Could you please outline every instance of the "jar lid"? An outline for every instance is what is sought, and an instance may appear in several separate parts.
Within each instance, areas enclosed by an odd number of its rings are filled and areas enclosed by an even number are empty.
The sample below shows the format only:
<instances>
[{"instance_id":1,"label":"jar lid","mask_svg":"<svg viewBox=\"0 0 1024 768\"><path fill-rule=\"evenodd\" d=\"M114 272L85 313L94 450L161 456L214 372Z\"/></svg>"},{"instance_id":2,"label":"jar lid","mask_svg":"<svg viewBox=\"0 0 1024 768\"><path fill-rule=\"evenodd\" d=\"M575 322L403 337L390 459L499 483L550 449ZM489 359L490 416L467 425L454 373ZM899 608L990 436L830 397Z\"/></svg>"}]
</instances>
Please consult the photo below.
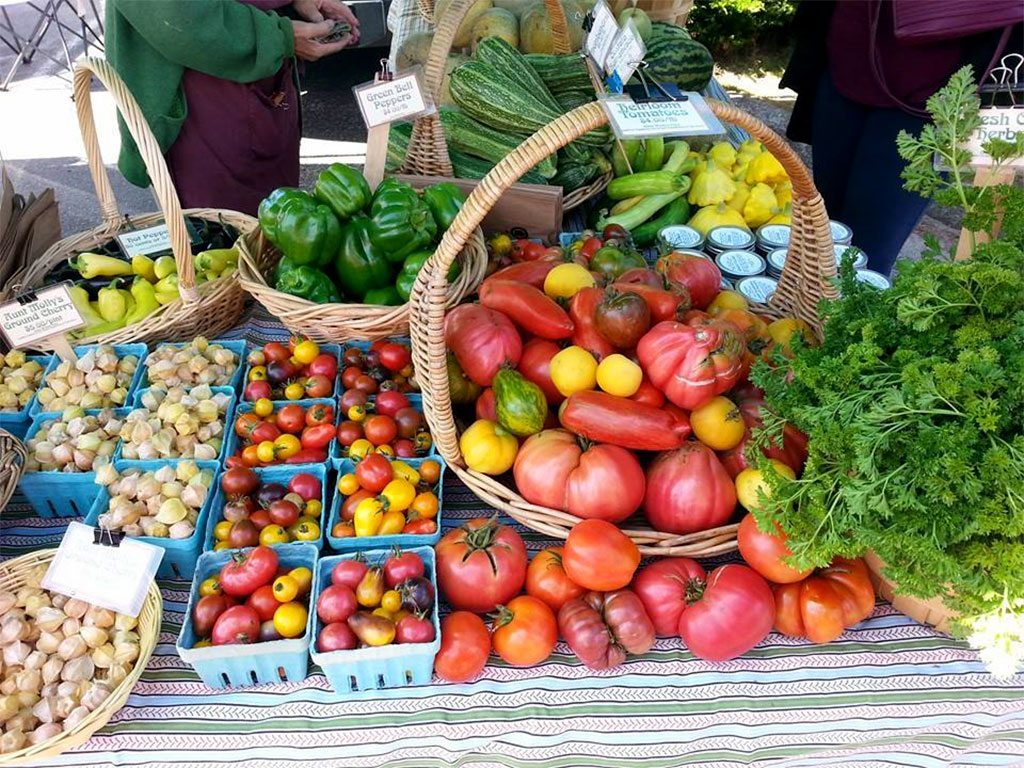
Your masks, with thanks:
<instances>
[{"instance_id":1,"label":"jar lid","mask_svg":"<svg viewBox=\"0 0 1024 768\"><path fill-rule=\"evenodd\" d=\"M784 247L789 244L791 233L791 226L783 224L765 224L757 230L756 236L758 244L762 249L767 250Z\"/></svg>"},{"instance_id":2,"label":"jar lid","mask_svg":"<svg viewBox=\"0 0 1024 768\"><path fill-rule=\"evenodd\" d=\"M829 225L834 244L849 245L852 241L853 233L851 228L840 221L834 220L830 220Z\"/></svg>"},{"instance_id":3,"label":"jar lid","mask_svg":"<svg viewBox=\"0 0 1024 768\"><path fill-rule=\"evenodd\" d=\"M766 257L767 270L770 274L774 272L777 275L781 274L785 264L788 250L785 248L778 248L769 252Z\"/></svg>"},{"instance_id":4,"label":"jar lid","mask_svg":"<svg viewBox=\"0 0 1024 768\"><path fill-rule=\"evenodd\" d=\"M733 279L743 277L763 274L766 267L765 260L754 252L743 250L727 250L715 256L715 262L725 276Z\"/></svg>"},{"instance_id":5,"label":"jar lid","mask_svg":"<svg viewBox=\"0 0 1024 768\"><path fill-rule=\"evenodd\" d=\"M882 290L888 290L891 286L891 281L885 276L877 271L865 269L858 269L855 276L857 280Z\"/></svg>"},{"instance_id":6,"label":"jar lid","mask_svg":"<svg viewBox=\"0 0 1024 768\"><path fill-rule=\"evenodd\" d=\"M699 249L704 243L705 238L697 229L684 225L672 225L661 229L658 233L659 240L666 248L675 249L687 248L692 249Z\"/></svg>"},{"instance_id":7,"label":"jar lid","mask_svg":"<svg viewBox=\"0 0 1024 768\"><path fill-rule=\"evenodd\" d=\"M756 303L763 304L768 302L778 286L778 281L773 278L762 276L745 277L736 283L736 289L747 298Z\"/></svg>"},{"instance_id":8,"label":"jar lid","mask_svg":"<svg viewBox=\"0 0 1024 768\"><path fill-rule=\"evenodd\" d=\"M855 246L840 244L834 244L833 249L837 266L841 266L845 254L851 250L853 253L853 265L855 270L860 270L866 267L868 262L868 258L865 252Z\"/></svg>"},{"instance_id":9,"label":"jar lid","mask_svg":"<svg viewBox=\"0 0 1024 768\"><path fill-rule=\"evenodd\" d=\"M707 244L719 252L734 249L744 250L753 247L755 243L755 237L746 229L738 226L727 225L712 228L708 233L706 239Z\"/></svg>"}]
</instances>

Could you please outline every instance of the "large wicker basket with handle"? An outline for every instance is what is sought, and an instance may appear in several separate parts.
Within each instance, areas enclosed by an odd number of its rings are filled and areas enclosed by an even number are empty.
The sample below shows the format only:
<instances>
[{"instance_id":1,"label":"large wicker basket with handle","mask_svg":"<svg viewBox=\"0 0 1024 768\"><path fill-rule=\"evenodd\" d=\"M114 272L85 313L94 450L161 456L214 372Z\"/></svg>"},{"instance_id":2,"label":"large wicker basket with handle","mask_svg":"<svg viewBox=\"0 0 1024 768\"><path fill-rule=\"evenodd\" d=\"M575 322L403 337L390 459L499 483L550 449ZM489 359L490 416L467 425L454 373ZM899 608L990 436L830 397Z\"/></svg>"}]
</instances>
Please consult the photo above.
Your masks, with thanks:
<instances>
[{"instance_id":1,"label":"large wicker basket with handle","mask_svg":"<svg viewBox=\"0 0 1024 768\"><path fill-rule=\"evenodd\" d=\"M125 84L110 64L100 58L82 58L76 66L74 76L74 98L87 161L99 202L102 222L97 228L61 240L53 245L31 266L12 279L18 290L38 288L54 266L72 255L102 246L122 231L166 222L176 263L181 298L158 308L141 321L109 333L81 339L81 343L118 343L186 340L198 335L214 337L236 324L242 312L246 298L235 274L197 285L190 238L185 221L185 215L230 225L242 235L259 228L255 218L235 211L215 209L192 209L183 211L161 150L137 103ZM102 157L93 116L90 87L94 74L109 91L140 151L160 207L160 212L130 218L120 213ZM45 340L38 345L47 349Z\"/></svg>"},{"instance_id":2,"label":"large wicker basket with handle","mask_svg":"<svg viewBox=\"0 0 1024 768\"><path fill-rule=\"evenodd\" d=\"M5 430L0 429L0 513L4 509L14 493L23 470L27 455L25 446L19 439Z\"/></svg>"},{"instance_id":3,"label":"large wicker basket with handle","mask_svg":"<svg viewBox=\"0 0 1024 768\"><path fill-rule=\"evenodd\" d=\"M54 757L85 742L98 730L104 726L125 703L132 689L140 678L155 648L159 634L162 616L162 598L155 581L150 587L139 615L136 631L140 639L139 655L130 672L114 689L106 699L74 728L42 742L13 752L0 754L0 766L17 765L36 762ZM49 564L57 550L51 549L33 552L0 564L0 590L16 591L27 583L33 573ZM102 679L103 670L98 670L97 679Z\"/></svg>"},{"instance_id":4,"label":"large wicker basket with handle","mask_svg":"<svg viewBox=\"0 0 1024 768\"><path fill-rule=\"evenodd\" d=\"M423 392L424 408L436 445L450 467L480 498L529 527L555 537L565 538L578 518L561 511L529 503L512 488L498 479L469 470L462 459L449 391L444 336L446 270L463 243L505 189L540 160L587 131L607 123L605 113L598 104L586 104L547 125L509 154L478 186L420 274L413 288L411 334L414 360ZM744 128L778 158L790 177L793 189L792 233L787 258L779 286L763 314L799 317L821 332L816 307L820 298L837 296L830 279L837 275L827 214L806 167L785 141L758 120L737 109L718 102L708 102L713 112L722 120ZM697 533L681 535L653 531L641 521L627 521L622 527L646 555L675 555L706 556L735 550L736 524Z\"/></svg>"}]
</instances>

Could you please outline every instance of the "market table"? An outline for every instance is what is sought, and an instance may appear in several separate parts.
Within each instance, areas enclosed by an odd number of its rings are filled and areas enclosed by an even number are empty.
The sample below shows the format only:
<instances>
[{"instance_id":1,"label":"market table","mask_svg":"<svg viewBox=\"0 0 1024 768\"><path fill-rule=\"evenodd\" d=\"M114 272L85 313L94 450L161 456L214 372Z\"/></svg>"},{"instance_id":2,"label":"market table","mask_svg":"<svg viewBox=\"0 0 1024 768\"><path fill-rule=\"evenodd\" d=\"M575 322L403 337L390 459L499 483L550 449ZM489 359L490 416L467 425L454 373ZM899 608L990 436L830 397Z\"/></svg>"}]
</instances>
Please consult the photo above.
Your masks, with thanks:
<instances>
[{"instance_id":1,"label":"market table","mask_svg":"<svg viewBox=\"0 0 1024 768\"><path fill-rule=\"evenodd\" d=\"M561 642L550 659L535 668L515 669L495 659L473 684L421 686L338 696L316 668L305 682L220 691L207 688L174 650L190 588L185 581L162 581L165 615L157 649L124 708L84 746L38 765L246 766L276 768L313 762L340 767L375 766L426 768L434 766L648 767L765 765L780 766L1024 766L1024 675L1002 680L991 677L966 645L918 624L880 603L870 618L827 646L815 646L774 633L744 657L717 666L695 659L677 639L659 640L651 651L614 670L595 672L583 667ZM58 544L67 520L37 518L17 495L0 519L0 548L4 559ZM453 477L444 489L446 527L492 512ZM232 335L260 342L286 335L274 321L258 310ZM520 527L531 553L552 542Z\"/></svg>"}]
</instances>

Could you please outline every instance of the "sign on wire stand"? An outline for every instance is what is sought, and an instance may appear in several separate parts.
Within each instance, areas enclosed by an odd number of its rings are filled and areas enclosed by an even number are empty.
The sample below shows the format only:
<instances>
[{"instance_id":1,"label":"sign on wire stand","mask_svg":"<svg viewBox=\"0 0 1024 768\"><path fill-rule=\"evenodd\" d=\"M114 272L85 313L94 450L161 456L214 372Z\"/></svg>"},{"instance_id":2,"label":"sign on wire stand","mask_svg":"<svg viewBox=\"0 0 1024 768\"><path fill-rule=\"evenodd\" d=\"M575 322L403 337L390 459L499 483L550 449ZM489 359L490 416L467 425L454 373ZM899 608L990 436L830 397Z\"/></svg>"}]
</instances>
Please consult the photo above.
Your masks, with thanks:
<instances>
[{"instance_id":1,"label":"sign on wire stand","mask_svg":"<svg viewBox=\"0 0 1024 768\"><path fill-rule=\"evenodd\" d=\"M701 136L716 135L724 133L724 127L711 111L702 96L695 92L684 92L681 99L637 102L627 95L612 95L599 99L609 118L609 122L616 137L620 139L633 139L657 137Z\"/></svg>"},{"instance_id":2,"label":"sign on wire stand","mask_svg":"<svg viewBox=\"0 0 1024 768\"><path fill-rule=\"evenodd\" d=\"M355 98L366 126L371 129L383 125L399 121L408 120L434 112L434 106L423 85L422 70L418 67L386 80L380 80L353 87Z\"/></svg>"}]
</instances>

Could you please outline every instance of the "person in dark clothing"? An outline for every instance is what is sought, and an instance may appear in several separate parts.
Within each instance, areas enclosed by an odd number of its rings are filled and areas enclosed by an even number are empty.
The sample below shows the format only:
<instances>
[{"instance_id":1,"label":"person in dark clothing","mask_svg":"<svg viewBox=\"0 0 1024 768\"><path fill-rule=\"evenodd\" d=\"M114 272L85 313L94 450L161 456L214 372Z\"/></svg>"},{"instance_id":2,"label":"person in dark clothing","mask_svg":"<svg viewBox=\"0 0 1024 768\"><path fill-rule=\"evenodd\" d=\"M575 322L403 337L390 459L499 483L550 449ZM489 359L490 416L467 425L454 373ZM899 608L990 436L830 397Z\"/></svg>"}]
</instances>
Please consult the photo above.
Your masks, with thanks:
<instances>
[{"instance_id":1,"label":"person in dark clothing","mask_svg":"<svg viewBox=\"0 0 1024 768\"><path fill-rule=\"evenodd\" d=\"M925 210L928 201L903 189L900 174L905 164L896 151L896 137L902 129L917 134L925 123L924 103L961 65L972 64L980 82L1003 51L1017 50L1024 35L1019 24L965 37L954 32L926 42L911 43L897 37L893 0L802 0L793 21L795 47L781 84L799 94L787 130L788 138L811 144L814 178L830 216L852 227L855 244L868 254L870 268L888 275L902 246ZM933 7L946 5L945 0L928 0ZM1024 20L1024 3L1020 3L1020 20Z\"/></svg>"}]
</instances>

